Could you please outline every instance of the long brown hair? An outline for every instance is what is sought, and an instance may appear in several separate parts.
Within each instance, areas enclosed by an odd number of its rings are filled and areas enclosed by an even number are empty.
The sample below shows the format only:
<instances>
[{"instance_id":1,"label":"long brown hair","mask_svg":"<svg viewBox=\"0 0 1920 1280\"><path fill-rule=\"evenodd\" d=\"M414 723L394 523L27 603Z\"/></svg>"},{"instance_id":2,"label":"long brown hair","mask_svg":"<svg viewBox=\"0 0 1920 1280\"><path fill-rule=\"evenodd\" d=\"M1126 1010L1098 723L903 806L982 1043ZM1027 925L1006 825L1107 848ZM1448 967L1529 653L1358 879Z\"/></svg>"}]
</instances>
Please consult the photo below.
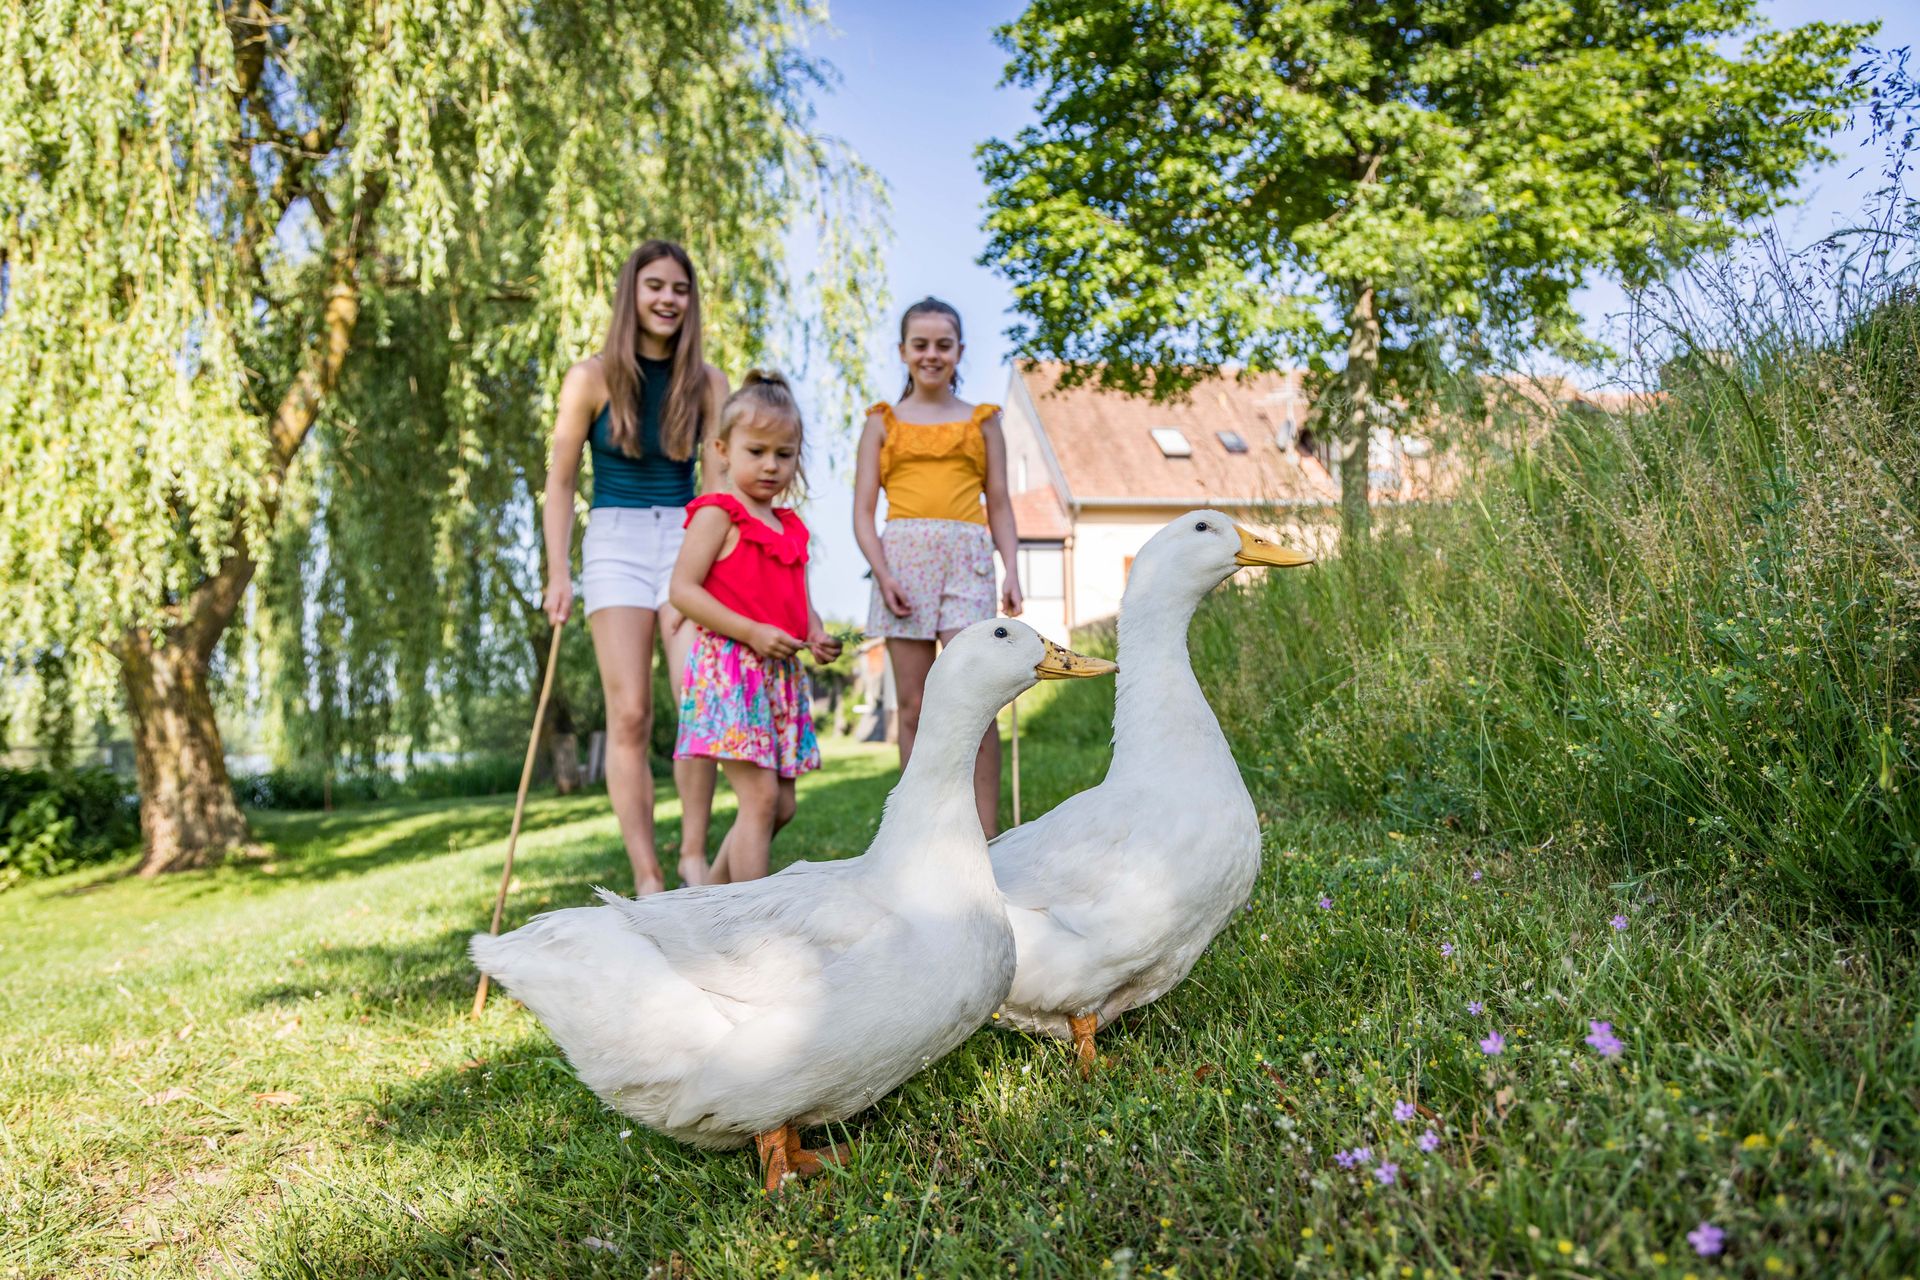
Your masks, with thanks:
<instances>
[{"instance_id":1,"label":"long brown hair","mask_svg":"<svg viewBox=\"0 0 1920 1280\"><path fill-rule=\"evenodd\" d=\"M735 426L753 417L766 416L788 423L795 432L797 457L795 474L784 495L793 500L800 500L806 493L805 448L805 429L802 415L788 379L779 371L755 368L746 373L739 388L728 397L721 410L715 440L723 449Z\"/></svg>"},{"instance_id":2,"label":"long brown hair","mask_svg":"<svg viewBox=\"0 0 1920 1280\"><path fill-rule=\"evenodd\" d=\"M619 275L605 344L601 353L602 370L609 396L610 441L625 456L640 457L639 408L641 381L637 296L641 272L646 266L662 258L672 258L686 273L690 288L671 356L671 373L661 422L660 443L665 456L679 462L691 458L702 431L708 402L708 382L703 354L699 289L693 263L680 244L654 238L641 244L625 262Z\"/></svg>"},{"instance_id":3,"label":"long brown hair","mask_svg":"<svg viewBox=\"0 0 1920 1280\"><path fill-rule=\"evenodd\" d=\"M954 329L956 342L965 343L960 315L954 307L942 300L928 295L910 306L903 315L900 324L900 342L905 344L909 322L918 315L940 315L949 319ZM955 370L950 380L950 389L957 394L961 384L961 379L956 362ZM909 372L902 394L902 399L913 391L914 382Z\"/></svg>"}]
</instances>

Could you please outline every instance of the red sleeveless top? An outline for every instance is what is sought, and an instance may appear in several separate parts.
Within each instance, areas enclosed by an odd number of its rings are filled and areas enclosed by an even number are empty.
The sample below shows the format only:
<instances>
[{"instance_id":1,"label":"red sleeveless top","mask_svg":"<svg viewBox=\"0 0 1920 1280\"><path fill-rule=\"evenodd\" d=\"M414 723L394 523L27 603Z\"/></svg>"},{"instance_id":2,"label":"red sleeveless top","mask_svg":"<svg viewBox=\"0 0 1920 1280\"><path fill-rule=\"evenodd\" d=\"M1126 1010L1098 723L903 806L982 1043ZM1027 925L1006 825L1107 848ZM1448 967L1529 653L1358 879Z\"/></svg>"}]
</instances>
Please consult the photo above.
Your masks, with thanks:
<instances>
[{"instance_id":1,"label":"red sleeveless top","mask_svg":"<svg viewBox=\"0 0 1920 1280\"><path fill-rule=\"evenodd\" d=\"M726 494L701 495L687 505L686 523L690 525L694 512L704 507L717 507L728 515L740 536L733 550L713 563L703 585L720 603L754 621L773 624L795 638L804 640L808 631L808 603L806 578L809 532L797 514L789 508L776 508L783 529L778 534L749 512L737 498Z\"/></svg>"}]
</instances>

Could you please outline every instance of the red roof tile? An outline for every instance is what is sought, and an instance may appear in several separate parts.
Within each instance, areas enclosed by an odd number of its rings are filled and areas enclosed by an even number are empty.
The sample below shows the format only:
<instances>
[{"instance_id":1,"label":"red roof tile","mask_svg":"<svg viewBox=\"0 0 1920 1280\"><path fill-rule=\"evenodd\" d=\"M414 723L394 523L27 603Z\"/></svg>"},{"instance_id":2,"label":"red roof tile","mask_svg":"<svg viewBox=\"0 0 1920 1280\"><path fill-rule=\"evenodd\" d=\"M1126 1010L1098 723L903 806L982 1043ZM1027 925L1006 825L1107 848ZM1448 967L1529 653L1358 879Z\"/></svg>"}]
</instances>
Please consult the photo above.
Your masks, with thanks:
<instances>
[{"instance_id":1,"label":"red roof tile","mask_svg":"<svg viewBox=\"0 0 1920 1280\"><path fill-rule=\"evenodd\" d=\"M1071 532L1071 526L1066 512L1051 484L1013 494L1011 498L1018 537L1028 540L1064 540Z\"/></svg>"},{"instance_id":2,"label":"red roof tile","mask_svg":"<svg viewBox=\"0 0 1920 1280\"><path fill-rule=\"evenodd\" d=\"M1275 430L1292 439L1284 424L1290 408L1296 426L1306 418L1300 371L1258 375L1243 381L1227 376L1202 384L1183 402L1161 403L1086 386L1059 390L1059 364L1027 364L1018 373L1076 504L1149 503L1238 506L1337 502L1339 490L1316 461L1278 442ZM1191 447L1191 457L1167 457L1149 433L1160 426L1177 428ZM1219 436L1222 431L1236 433L1247 447L1244 453L1231 452Z\"/></svg>"}]
</instances>

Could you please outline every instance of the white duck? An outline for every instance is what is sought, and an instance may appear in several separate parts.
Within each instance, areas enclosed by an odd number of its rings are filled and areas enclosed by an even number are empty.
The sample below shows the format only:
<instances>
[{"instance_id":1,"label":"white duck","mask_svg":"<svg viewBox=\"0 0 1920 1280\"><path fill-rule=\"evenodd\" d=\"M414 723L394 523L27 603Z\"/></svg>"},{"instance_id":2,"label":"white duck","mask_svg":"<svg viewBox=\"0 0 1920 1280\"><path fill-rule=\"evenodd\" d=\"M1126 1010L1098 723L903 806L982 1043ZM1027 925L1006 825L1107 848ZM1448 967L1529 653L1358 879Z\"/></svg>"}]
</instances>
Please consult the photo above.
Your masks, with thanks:
<instances>
[{"instance_id":1,"label":"white duck","mask_svg":"<svg viewBox=\"0 0 1920 1280\"><path fill-rule=\"evenodd\" d=\"M1187 648L1188 625L1202 597L1244 565L1306 565L1312 558L1258 538L1218 511L1201 510L1182 515L1153 536L1133 560L1118 619L1118 672L1111 766L1103 782L992 841L991 859L1016 941L1018 971L997 1023L1074 1041L1083 1076L1094 1062L1094 1031L1127 1010L1150 1003L1177 985L1250 894L1261 860L1257 814L1219 725L1194 676Z\"/></svg>"},{"instance_id":2,"label":"white duck","mask_svg":"<svg viewBox=\"0 0 1920 1280\"><path fill-rule=\"evenodd\" d=\"M944 651L930 671L913 759L887 801L879 832L862 857L794 865L762 880L626 899L601 891L607 905L551 912L504 936L475 935L470 945L473 962L502 983L545 1024L584 1083L612 1108L676 1139L706 1148L735 1148L755 1139L771 1191L788 1175L818 1171L822 1154L801 1148L797 1127L837 1121L860 1111L965 1040L1005 998L1013 972L1013 942L993 879L970 783L980 739L1000 707L1039 678L1099 675L1115 667L1060 649L1017 621L998 619L969 626Z\"/></svg>"}]
</instances>

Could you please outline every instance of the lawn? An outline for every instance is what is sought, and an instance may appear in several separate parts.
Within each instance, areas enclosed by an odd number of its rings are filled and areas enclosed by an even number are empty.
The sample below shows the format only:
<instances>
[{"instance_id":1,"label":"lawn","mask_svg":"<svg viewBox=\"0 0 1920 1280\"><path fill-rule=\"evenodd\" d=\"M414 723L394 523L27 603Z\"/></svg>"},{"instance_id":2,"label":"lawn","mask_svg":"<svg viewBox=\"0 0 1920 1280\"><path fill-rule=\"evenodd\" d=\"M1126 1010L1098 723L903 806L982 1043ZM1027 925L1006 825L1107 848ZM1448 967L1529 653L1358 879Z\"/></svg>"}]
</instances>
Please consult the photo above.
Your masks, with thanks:
<instances>
[{"instance_id":1,"label":"lawn","mask_svg":"<svg viewBox=\"0 0 1920 1280\"><path fill-rule=\"evenodd\" d=\"M1691 1275L1905 1275L1915 1268L1916 999L1908 952L1777 922L1741 898L1690 902L1595 878L1544 849L1499 851L1275 808L1255 901L1177 993L1103 1034L1103 1068L1082 1085L1061 1046L988 1030L850 1125L852 1166L769 1202L747 1154L703 1155L629 1126L577 1085L538 1024L506 998L473 1023L463 939L486 917L511 799L258 816L272 858L147 884L93 872L0 896L0 1191L6 1275L81 1274L379 1276L958 1274ZM591 795L532 803L510 923L625 880L604 798ZM862 848L892 775L888 751L833 743L829 770L808 780L779 857L840 857ZM1098 776L1104 749L1040 733L1025 744L1026 797L1037 810ZM1698 1257L1687 1237L1703 1221L1725 1232L1723 1253ZM1617 1057L1589 1045L1590 1019L1611 1022Z\"/></svg>"}]
</instances>

